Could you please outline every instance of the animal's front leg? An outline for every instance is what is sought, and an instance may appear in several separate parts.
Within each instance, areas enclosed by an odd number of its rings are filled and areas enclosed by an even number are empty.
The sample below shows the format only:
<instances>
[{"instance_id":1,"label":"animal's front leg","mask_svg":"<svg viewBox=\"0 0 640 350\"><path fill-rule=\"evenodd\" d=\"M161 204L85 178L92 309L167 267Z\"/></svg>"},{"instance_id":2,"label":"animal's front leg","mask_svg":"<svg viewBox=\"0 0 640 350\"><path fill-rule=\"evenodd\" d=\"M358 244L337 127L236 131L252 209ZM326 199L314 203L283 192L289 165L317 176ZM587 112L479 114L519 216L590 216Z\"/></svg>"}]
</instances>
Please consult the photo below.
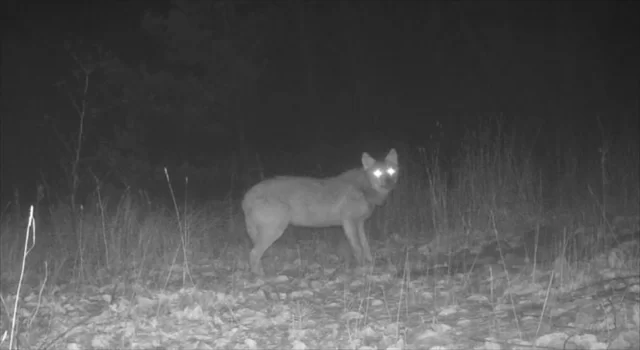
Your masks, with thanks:
<instances>
[{"instance_id":1,"label":"animal's front leg","mask_svg":"<svg viewBox=\"0 0 640 350\"><path fill-rule=\"evenodd\" d=\"M373 260L369 244L366 235L364 227L364 219L363 221L359 221L358 226L358 235L361 246L362 246L363 256L367 263L371 263L374 261Z\"/></svg>"},{"instance_id":2,"label":"animal's front leg","mask_svg":"<svg viewBox=\"0 0 640 350\"><path fill-rule=\"evenodd\" d=\"M363 255L363 250L362 250L358 234L358 228L356 223L352 220L344 220L343 224L343 228L346 236L352 248L355 257L358 263L362 263Z\"/></svg>"}]
</instances>

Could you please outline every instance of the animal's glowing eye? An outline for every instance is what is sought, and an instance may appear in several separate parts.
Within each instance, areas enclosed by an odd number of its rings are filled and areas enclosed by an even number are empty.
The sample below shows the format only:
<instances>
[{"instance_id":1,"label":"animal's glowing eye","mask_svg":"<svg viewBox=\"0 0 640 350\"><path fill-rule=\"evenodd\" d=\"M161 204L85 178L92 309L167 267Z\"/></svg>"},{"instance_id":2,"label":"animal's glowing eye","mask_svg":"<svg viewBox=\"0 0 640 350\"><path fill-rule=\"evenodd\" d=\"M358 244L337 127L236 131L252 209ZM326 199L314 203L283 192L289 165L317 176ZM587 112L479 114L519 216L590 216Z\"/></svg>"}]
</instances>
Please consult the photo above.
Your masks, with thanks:
<instances>
[{"instance_id":1,"label":"animal's glowing eye","mask_svg":"<svg viewBox=\"0 0 640 350\"><path fill-rule=\"evenodd\" d=\"M388 167L386 171L388 175L393 176L396 172L396 170L392 167Z\"/></svg>"},{"instance_id":2,"label":"animal's glowing eye","mask_svg":"<svg viewBox=\"0 0 640 350\"><path fill-rule=\"evenodd\" d=\"M380 178L382 176L383 172L379 169L375 169L373 172L373 174L376 178Z\"/></svg>"}]
</instances>

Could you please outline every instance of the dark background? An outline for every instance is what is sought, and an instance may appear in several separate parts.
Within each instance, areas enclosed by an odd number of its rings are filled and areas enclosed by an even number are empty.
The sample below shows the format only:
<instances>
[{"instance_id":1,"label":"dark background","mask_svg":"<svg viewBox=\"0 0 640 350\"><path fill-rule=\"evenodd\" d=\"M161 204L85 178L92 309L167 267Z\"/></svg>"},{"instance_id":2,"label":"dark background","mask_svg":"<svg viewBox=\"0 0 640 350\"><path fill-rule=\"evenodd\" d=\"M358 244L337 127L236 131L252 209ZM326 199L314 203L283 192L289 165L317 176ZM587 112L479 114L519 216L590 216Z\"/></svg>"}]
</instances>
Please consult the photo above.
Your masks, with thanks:
<instances>
[{"instance_id":1,"label":"dark background","mask_svg":"<svg viewBox=\"0 0 640 350\"><path fill-rule=\"evenodd\" d=\"M35 196L36 185L46 179L48 186L63 191L80 120L68 97L69 91L79 102L83 85L73 80L74 54L86 63L109 62L92 73L86 98L90 109L85 120L82 158L83 172L89 169L104 181L121 186L146 187L151 177L162 183L161 167L177 172L179 166L211 170L210 178L221 187L216 190L200 192L204 199L222 195L232 187L242 189L261 175L280 173L327 175L358 165L363 150L380 157L392 147L399 147L401 163L407 160L407 151L440 143L445 155L454 153L462 135L487 118L499 118L507 129L516 128L527 139L544 166L565 145L586 154L596 154L604 132L610 137L638 127L639 66L638 9L637 1L348 1L315 1L193 2L178 12L174 1L108 1L65 4L13 1L8 4L2 46L2 198L11 199L15 187L28 199ZM62 89L53 85L61 80L69 83Z\"/></svg>"}]
</instances>

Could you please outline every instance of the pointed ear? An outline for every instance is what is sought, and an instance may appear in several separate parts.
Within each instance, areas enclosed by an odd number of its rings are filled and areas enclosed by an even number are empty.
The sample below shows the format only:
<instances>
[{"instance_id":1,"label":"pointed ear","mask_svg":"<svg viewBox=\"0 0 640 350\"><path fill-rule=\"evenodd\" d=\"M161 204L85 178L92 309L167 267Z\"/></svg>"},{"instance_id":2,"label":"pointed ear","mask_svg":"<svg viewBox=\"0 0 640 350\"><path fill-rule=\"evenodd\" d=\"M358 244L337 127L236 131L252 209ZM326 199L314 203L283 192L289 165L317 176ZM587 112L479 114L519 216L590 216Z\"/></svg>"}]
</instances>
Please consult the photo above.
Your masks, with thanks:
<instances>
[{"instance_id":1,"label":"pointed ear","mask_svg":"<svg viewBox=\"0 0 640 350\"><path fill-rule=\"evenodd\" d=\"M375 159L372 158L369 154L365 152L362 156L362 162L363 166L365 169L369 169L371 167L375 164Z\"/></svg>"},{"instance_id":2,"label":"pointed ear","mask_svg":"<svg viewBox=\"0 0 640 350\"><path fill-rule=\"evenodd\" d=\"M391 149L385 159L385 161L390 163L397 164L398 164L397 155L397 153L395 149Z\"/></svg>"}]
</instances>

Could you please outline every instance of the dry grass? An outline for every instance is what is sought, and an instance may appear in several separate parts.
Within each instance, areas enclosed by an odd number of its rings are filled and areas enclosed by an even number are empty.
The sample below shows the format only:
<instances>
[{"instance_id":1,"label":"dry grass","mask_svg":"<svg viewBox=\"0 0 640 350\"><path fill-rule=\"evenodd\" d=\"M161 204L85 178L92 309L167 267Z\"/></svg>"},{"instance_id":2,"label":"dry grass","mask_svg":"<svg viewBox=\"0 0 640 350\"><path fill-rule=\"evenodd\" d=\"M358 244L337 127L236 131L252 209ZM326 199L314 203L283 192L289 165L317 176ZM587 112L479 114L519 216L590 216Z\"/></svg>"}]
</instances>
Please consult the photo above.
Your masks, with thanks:
<instances>
[{"instance_id":1,"label":"dry grass","mask_svg":"<svg viewBox=\"0 0 640 350\"><path fill-rule=\"evenodd\" d=\"M551 237L557 254L567 254L569 249L581 249L568 255L574 260L596 255L611 245L613 234L612 218L621 215L638 215L640 172L636 130L614 140L603 140L600 147L594 146L594 153L579 166L571 148L562 153L555 169L542 169L532 157L535 140L523 141L515 130L506 133L498 122L492 121L475 130L469 130L455 158L445 160L437 147L405 152L400 159L402 172L398 187L385 206L381 207L369 224L373 238L380 240L396 235L410 241L430 242L441 251L450 251L465 245L473 246L481 241L535 232L540 227L553 225L566 234ZM198 205L174 199L171 205L155 205L140 193L127 192L114 199L101 192L76 215L63 203L37 208L41 222L36 222L40 236L26 264L26 283L38 289L46 272L49 286L62 282L93 283L116 276L140 279L155 278L159 287L165 284L167 264L187 264L193 259L224 257L237 260L233 268L244 269L245 253L249 247L237 201L225 200ZM0 221L0 261L2 268L2 288L14 291L21 266L25 219L6 209ZM573 235L579 227L597 227L580 231L582 245L575 245ZM556 181L550 184L544 176L544 172L558 174ZM410 265L411 255L399 252L406 265Z\"/></svg>"}]
</instances>

